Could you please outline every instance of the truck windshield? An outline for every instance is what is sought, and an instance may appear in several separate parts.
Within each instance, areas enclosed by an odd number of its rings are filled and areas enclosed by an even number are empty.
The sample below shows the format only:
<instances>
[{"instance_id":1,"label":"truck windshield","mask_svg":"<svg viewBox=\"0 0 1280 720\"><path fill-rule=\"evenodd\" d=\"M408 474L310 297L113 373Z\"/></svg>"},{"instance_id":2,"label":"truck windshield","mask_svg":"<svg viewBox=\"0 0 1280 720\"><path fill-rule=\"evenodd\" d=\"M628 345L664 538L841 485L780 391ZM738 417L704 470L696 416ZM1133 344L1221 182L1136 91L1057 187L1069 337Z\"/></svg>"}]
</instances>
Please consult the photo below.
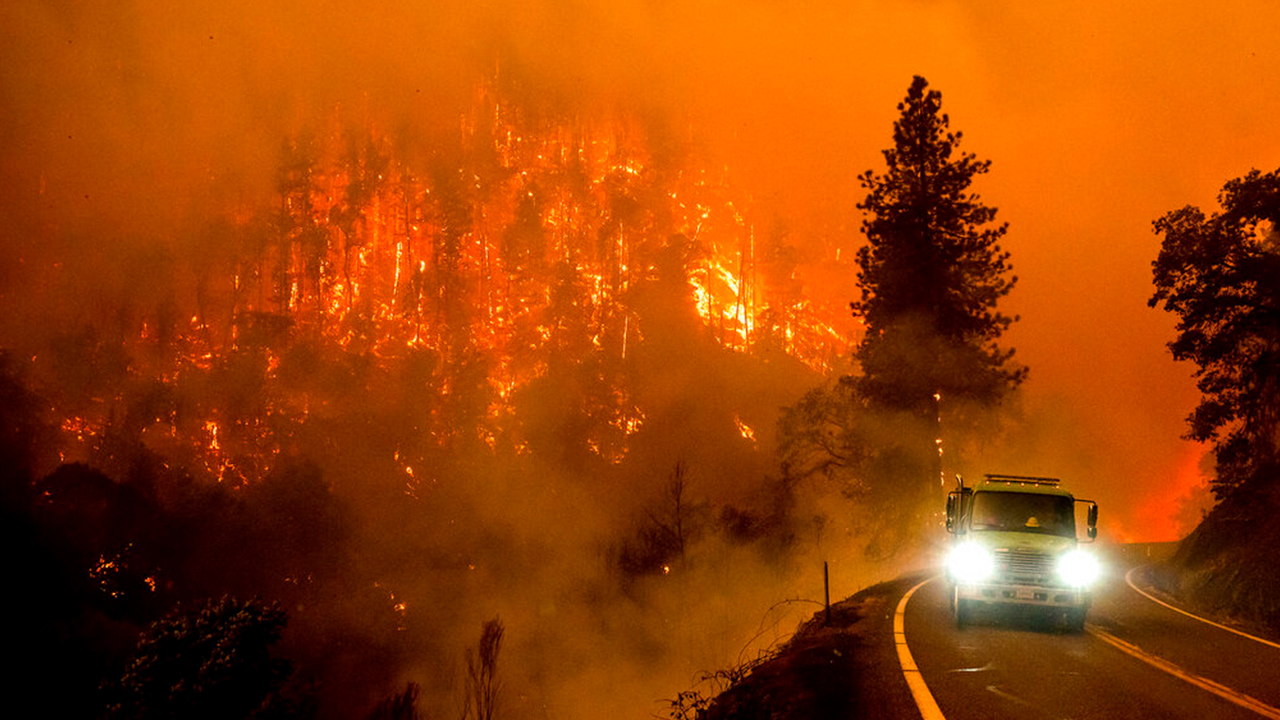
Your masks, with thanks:
<instances>
[{"instance_id":1,"label":"truck windshield","mask_svg":"<svg viewBox=\"0 0 1280 720\"><path fill-rule=\"evenodd\" d=\"M1012 492L976 492L972 502L971 528L975 530L992 530L1026 532L1071 537L1075 537L1074 501L1068 497L1054 495Z\"/></svg>"}]
</instances>

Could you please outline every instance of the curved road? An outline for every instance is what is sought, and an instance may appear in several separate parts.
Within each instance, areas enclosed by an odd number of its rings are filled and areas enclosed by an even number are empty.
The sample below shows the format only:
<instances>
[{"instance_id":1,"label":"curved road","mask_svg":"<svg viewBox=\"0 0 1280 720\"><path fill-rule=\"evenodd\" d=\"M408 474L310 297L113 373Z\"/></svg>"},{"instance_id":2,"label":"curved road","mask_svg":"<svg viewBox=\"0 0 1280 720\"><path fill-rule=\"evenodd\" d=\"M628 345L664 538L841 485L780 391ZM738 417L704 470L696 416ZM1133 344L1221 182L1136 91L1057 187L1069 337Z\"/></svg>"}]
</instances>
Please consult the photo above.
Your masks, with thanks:
<instances>
[{"instance_id":1,"label":"curved road","mask_svg":"<svg viewBox=\"0 0 1280 720\"><path fill-rule=\"evenodd\" d=\"M945 580L937 576L919 587L904 606L902 627L909 650L941 717L951 720L1034 717L1084 719L1151 718L1280 719L1280 649L1202 622L1145 597L1125 580L1127 573L1138 587L1144 587L1140 567L1146 560L1140 547L1112 548L1107 559L1109 575L1099 584L1085 634L1073 635L1035 616L979 617L974 626L958 631L951 617ZM940 718L925 708L925 720Z\"/></svg>"}]
</instances>

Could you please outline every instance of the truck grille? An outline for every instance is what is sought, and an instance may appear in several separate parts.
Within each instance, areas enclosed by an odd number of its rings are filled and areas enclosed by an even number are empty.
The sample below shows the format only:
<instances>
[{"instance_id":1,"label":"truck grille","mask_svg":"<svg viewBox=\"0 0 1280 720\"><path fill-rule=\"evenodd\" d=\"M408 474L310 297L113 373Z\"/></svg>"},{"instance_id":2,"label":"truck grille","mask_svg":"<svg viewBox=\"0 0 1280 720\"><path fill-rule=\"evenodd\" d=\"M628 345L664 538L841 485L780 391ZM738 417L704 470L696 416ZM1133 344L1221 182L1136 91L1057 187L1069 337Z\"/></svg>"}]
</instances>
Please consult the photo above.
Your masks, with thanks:
<instances>
[{"instance_id":1,"label":"truck grille","mask_svg":"<svg viewBox=\"0 0 1280 720\"><path fill-rule=\"evenodd\" d=\"M1005 582L1020 584L1053 584L1055 567L1052 556L1039 551L1019 548L1008 549L1000 548L994 552L996 575Z\"/></svg>"}]
</instances>

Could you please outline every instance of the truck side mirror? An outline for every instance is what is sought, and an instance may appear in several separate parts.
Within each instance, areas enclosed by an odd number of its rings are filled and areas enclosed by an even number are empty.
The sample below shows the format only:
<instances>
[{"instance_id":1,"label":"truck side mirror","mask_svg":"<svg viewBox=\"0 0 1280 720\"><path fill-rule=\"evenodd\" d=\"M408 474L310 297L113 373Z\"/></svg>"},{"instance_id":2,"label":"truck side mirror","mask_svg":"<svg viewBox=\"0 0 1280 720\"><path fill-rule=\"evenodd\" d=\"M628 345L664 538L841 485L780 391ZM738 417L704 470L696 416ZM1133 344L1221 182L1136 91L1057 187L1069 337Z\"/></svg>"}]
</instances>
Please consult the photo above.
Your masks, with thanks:
<instances>
[{"instance_id":1,"label":"truck side mirror","mask_svg":"<svg viewBox=\"0 0 1280 720\"><path fill-rule=\"evenodd\" d=\"M948 494L946 509L946 531L949 533L955 533L957 494L954 492Z\"/></svg>"},{"instance_id":2,"label":"truck side mirror","mask_svg":"<svg viewBox=\"0 0 1280 720\"><path fill-rule=\"evenodd\" d=\"M1087 518L1087 536L1090 541L1095 540L1097 536L1098 506L1096 502L1088 500L1076 500L1076 502L1088 503Z\"/></svg>"}]
</instances>

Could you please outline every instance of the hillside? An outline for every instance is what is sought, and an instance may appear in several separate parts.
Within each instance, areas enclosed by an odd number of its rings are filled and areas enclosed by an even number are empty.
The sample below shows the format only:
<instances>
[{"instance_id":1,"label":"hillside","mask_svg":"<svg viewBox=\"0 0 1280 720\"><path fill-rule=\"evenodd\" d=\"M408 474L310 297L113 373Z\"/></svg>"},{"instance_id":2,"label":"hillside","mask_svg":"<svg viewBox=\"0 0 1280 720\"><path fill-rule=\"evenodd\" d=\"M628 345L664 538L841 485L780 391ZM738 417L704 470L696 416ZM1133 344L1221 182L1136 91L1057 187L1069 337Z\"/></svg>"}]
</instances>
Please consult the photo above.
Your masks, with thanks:
<instances>
[{"instance_id":1,"label":"hillside","mask_svg":"<svg viewBox=\"0 0 1280 720\"><path fill-rule=\"evenodd\" d=\"M1232 623L1250 627L1270 635L1280 634L1280 574L1276 570L1280 555L1280 488L1274 488L1243 498L1228 499L1215 508L1194 531L1182 540L1172 557L1151 574L1151 578L1161 589L1199 611Z\"/></svg>"}]
</instances>

